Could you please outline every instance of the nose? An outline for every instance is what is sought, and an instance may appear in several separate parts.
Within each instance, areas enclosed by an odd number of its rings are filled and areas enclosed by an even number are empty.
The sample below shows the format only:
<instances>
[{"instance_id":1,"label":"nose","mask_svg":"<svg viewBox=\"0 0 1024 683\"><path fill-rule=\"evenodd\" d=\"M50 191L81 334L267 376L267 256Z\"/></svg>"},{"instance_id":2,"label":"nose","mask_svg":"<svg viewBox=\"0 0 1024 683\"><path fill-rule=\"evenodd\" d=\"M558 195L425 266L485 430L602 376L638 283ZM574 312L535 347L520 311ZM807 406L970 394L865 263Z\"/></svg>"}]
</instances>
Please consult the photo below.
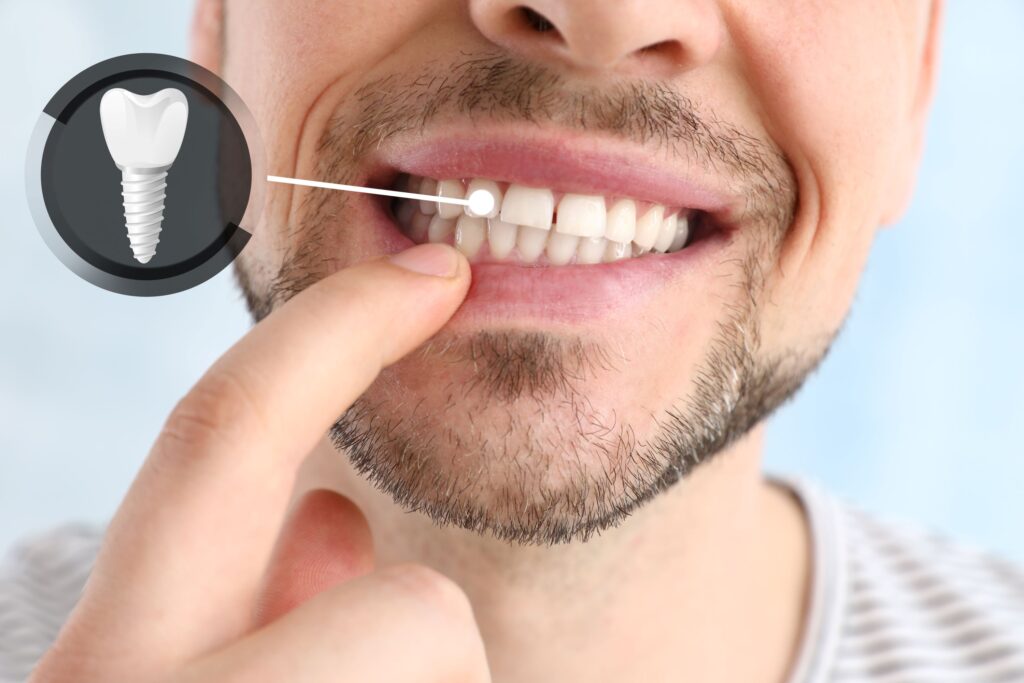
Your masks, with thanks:
<instances>
[{"instance_id":1,"label":"nose","mask_svg":"<svg viewBox=\"0 0 1024 683\"><path fill-rule=\"evenodd\" d=\"M535 60L556 61L584 71L614 71L645 75L668 76L705 64L713 58L722 43L724 30L722 17L715 0L525 0L470 0L470 13L477 27L491 42Z\"/></svg>"}]
</instances>

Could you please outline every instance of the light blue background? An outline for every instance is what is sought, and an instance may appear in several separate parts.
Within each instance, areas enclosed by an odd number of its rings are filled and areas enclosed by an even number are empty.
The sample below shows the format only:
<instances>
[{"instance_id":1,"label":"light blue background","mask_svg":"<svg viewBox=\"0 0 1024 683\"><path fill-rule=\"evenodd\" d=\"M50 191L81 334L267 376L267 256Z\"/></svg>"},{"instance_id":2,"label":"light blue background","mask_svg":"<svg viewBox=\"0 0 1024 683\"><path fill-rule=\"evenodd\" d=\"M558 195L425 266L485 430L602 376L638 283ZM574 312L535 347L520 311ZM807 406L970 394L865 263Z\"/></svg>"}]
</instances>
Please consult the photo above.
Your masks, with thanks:
<instances>
[{"instance_id":1,"label":"light blue background","mask_svg":"<svg viewBox=\"0 0 1024 683\"><path fill-rule=\"evenodd\" d=\"M1024 133L1024 4L1018 0L953 0L949 8L943 73L917 198L904 223L881 233L846 330L825 366L770 429L768 463L772 470L806 473L872 511L941 528L962 539L1024 561L1024 379L1021 265L1024 248ZM24 151L40 108L66 80L91 63L122 53L148 51L185 55L190 3L57 0L0 0L0 56L5 94L0 114L0 203L4 216L0 244L0 548L16 537L75 517L100 521L111 515L170 408L216 357L247 329L248 319L228 272L185 294L159 299L132 299L96 289L79 280L50 255L29 219L24 192Z\"/></svg>"}]
</instances>

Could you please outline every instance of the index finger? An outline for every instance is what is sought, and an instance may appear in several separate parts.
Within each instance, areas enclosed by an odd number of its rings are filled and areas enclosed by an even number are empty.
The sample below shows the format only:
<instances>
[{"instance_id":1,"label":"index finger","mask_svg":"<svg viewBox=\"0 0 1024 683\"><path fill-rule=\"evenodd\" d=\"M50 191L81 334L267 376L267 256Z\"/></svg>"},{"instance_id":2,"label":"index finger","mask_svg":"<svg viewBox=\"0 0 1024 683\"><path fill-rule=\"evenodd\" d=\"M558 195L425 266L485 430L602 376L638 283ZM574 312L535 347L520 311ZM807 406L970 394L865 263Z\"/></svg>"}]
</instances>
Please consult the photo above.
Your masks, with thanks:
<instances>
[{"instance_id":1,"label":"index finger","mask_svg":"<svg viewBox=\"0 0 1024 683\"><path fill-rule=\"evenodd\" d=\"M342 412L367 388L381 369L417 347L446 322L464 298L469 282L469 264L450 247L434 244L417 246L392 259L367 263L332 275L301 293L265 319L217 361L175 409L113 521L82 603L68 627L73 631L76 622L124 652L160 652L170 663L193 657L244 632L250 625L254 598L283 520L298 466ZM414 259L451 267L449 276L424 275L407 269Z\"/></svg>"}]
</instances>

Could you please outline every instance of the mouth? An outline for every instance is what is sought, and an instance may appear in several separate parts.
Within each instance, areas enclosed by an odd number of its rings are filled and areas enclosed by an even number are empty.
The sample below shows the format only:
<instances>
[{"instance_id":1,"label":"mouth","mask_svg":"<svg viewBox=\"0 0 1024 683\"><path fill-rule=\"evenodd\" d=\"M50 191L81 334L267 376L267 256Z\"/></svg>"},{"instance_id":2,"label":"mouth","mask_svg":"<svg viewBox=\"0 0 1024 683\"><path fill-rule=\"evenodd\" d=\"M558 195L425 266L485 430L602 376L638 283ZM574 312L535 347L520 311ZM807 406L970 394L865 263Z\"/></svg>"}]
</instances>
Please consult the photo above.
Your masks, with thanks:
<instances>
[{"instance_id":1,"label":"mouth","mask_svg":"<svg viewBox=\"0 0 1024 683\"><path fill-rule=\"evenodd\" d=\"M738 202L724 182L703 178L699 167L685 177L636 156L635 150L616 156L610 145L582 139L547 139L518 130L514 135L494 135L485 140L459 137L412 143L405 147L378 150L365 184L436 197L463 199L479 189L487 190L495 200L493 208L482 216L460 205L424 200L374 198L371 213L383 228L380 245L390 252L427 241L451 244L468 258L472 268L472 288L456 318L527 319L575 324L616 314L633 315L649 304L658 305L658 293L666 290L693 292L716 288L717 268L737 229ZM687 307L677 300L670 304L679 316Z\"/></svg>"}]
</instances>

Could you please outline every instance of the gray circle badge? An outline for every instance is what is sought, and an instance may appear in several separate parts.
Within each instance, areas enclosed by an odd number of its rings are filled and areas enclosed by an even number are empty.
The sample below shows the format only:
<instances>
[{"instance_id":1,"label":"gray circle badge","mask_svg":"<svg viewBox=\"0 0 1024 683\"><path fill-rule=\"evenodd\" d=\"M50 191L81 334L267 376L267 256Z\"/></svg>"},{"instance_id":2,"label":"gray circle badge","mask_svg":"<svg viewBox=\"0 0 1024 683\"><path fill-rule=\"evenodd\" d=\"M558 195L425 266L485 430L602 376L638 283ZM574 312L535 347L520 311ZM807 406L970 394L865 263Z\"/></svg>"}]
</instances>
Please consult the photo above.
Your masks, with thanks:
<instances>
[{"instance_id":1,"label":"gray circle badge","mask_svg":"<svg viewBox=\"0 0 1024 683\"><path fill-rule=\"evenodd\" d=\"M68 81L44 108L34 131L27 162L27 190L34 221L50 249L66 266L90 283L121 294L153 296L179 292L204 282L228 266L247 244L258 218L263 193L261 143L251 115L236 94L216 75L186 60L159 54L136 54L114 58L91 67Z\"/></svg>"}]
</instances>

